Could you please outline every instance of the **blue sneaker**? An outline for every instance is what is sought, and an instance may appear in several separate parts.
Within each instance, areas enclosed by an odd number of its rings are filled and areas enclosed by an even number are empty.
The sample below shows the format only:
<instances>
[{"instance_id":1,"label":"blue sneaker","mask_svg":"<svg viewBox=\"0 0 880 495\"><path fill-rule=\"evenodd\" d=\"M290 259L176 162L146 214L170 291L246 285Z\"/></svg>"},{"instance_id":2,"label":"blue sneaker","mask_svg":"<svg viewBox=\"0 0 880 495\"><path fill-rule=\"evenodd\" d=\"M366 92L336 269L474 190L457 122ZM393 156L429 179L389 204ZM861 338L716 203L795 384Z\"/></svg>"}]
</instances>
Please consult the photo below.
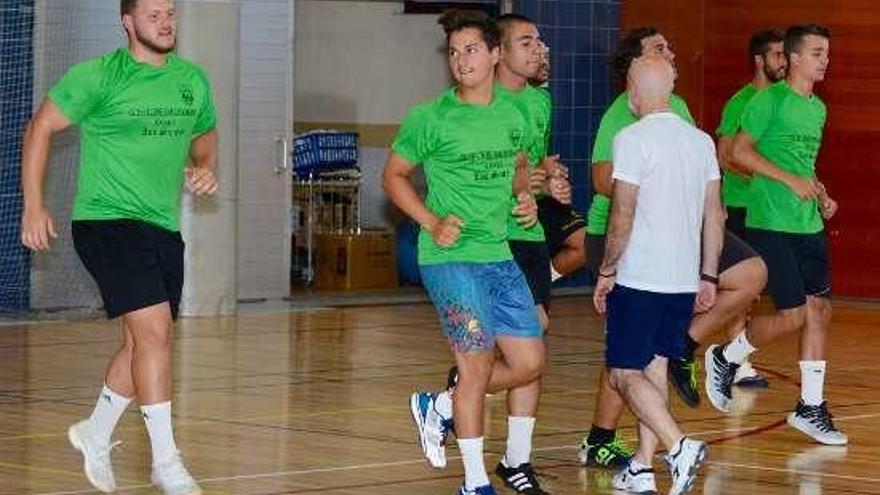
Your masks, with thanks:
<instances>
[{"instance_id":1,"label":"blue sneaker","mask_svg":"<svg viewBox=\"0 0 880 495\"><path fill-rule=\"evenodd\" d=\"M497 495L492 485L486 485L475 488L471 490L466 489L464 483L463 483L460 488L456 495Z\"/></svg>"},{"instance_id":2,"label":"blue sneaker","mask_svg":"<svg viewBox=\"0 0 880 495\"><path fill-rule=\"evenodd\" d=\"M445 445L446 439L452 423L451 419L444 418L435 408L436 394L424 392L413 393L410 399L410 405L412 417L417 430L420 445L430 465L435 468L442 468L446 467Z\"/></svg>"}]
</instances>

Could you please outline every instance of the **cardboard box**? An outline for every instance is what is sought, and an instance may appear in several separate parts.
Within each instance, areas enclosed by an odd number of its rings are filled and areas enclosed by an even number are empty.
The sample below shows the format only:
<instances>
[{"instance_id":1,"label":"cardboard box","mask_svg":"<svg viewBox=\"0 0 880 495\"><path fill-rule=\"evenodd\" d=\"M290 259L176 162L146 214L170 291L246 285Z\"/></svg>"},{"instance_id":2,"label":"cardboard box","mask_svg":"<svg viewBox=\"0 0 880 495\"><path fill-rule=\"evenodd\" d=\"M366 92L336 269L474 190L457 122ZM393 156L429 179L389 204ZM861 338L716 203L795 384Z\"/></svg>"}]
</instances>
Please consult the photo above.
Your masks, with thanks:
<instances>
[{"instance_id":1,"label":"cardboard box","mask_svg":"<svg viewBox=\"0 0 880 495\"><path fill-rule=\"evenodd\" d=\"M398 286L397 269L394 234L384 231L363 231L357 234L318 234L316 241L316 269L315 288L325 290L335 290L393 288Z\"/></svg>"}]
</instances>

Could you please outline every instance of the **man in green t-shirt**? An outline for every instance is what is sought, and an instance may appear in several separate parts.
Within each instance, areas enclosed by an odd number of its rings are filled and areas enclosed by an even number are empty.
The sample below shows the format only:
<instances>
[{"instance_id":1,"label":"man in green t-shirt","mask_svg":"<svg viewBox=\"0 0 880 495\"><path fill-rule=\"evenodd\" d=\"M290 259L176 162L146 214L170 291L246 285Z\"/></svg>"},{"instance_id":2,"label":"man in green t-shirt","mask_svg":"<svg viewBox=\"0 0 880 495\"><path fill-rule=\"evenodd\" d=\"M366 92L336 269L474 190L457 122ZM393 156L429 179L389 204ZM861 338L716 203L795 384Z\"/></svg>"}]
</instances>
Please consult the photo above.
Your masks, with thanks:
<instances>
[{"instance_id":1,"label":"man in green t-shirt","mask_svg":"<svg viewBox=\"0 0 880 495\"><path fill-rule=\"evenodd\" d=\"M773 28L755 33L749 40L749 52L754 68L753 80L744 86L728 101L723 110L720 124L716 132L718 139L717 149L720 164L724 170L722 196L727 212L726 228L740 239L745 239L745 218L750 174L736 164L730 157L733 138L739 129L739 120L746 105L757 92L784 78L787 64L783 51L783 33ZM738 369L733 383L740 386L763 388L769 386L766 378L758 374L748 361L744 361ZM746 315L744 312L729 328L736 335L745 325Z\"/></svg>"},{"instance_id":2,"label":"man in green t-shirt","mask_svg":"<svg viewBox=\"0 0 880 495\"><path fill-rule=\"evenodd\" d=\"M744 110L733 145L732 160L752 174L746 219L747 239L763 258L768 268L768 291L776 306L776 314L754 316L748 328L724 346L710 346L706 353L706 390L714 407L725 412L729 411L731 401L730 386L738 366L755 350L784 335L801 331L801 394L795 410L787 418L790 425L822 444L841 445L848 443L848 437L834 426L824 396L826 337L831 316L829 255L823 220L832 217L838 207L817 180L815 165L826 118L826 107L814 92L814 85L823 80L829 60L830 31L822 26L809 24L790 27L785 34L784 50L788 60L788 75L785 81L778 82L755 95Z\"/></svg>"},{"instance_id":3,"label":"man in green t-shirt","mask_svg":"<svg viewBox=\"0 0 880 495\"><path fill-rule=\"evenodd\" d=\"M150 439L152 455L152 481L167 495L194 495L202 492L183 464L173 438L171 419L171 337L183 286L183 243L179 230L179 193L184 182L191 193L201 196L217 191L217 151L216 116L209 83L202 69L174 54L176 30L175 8L171 0L121 0L121 19L129 40L129 46L73 66L51 90L28 126L24 140L22 183L25 206L22 221L22 243L36 252L49 249L50 239L57 236L54 223L44 203L43 192L51 135L75 124L80 129L80 158L72 227L75 249L99 288L109 318L121 317L122 345L108 366L103 390L89 419L73 424L67 432L71 444L83 454L86 477L99 491L110 492L117 488L110 460L112 430L133 399L138 401Z\"/></svg>"},{"instance_id":4,"label":"man in green t-shirt","mask_svg":"<svg viewBox=\"0 0 880 495\"><path fill-rule=\"evenodd\" d=\"M537 208L528 183L527 153L536 138L534 129L512 99L496 90L494 72L499 59L499 38L496 23L480 12L451 11L440 18L447 36L449 67L457 85L437 98L413 108L399 130L383 173L383 187L393 203L421 225L418 257L422 277L456 361L459 376L454 389L433 393L420 392L411 395L411 411L424 453L432 467L445 467L446 461L444 444L453 422L466 477L458 493L465 495L494 495L483 461L483 414L486 392L512 391L538 380L543 370L545 358L543 333L528 285L512 257L508 243L510 214L516 215L525 229L537 224ZM429 186L424 202L408 179L417 166L421 166ZM529 452L515 446L510 462L530 471ZM512 423L511 436L530 437L531 420ZM535 485L530 493L545 493Z\"/></svg>"},{"instance_id":5,"label":"man in green t-shirt","mask_svg":"<svg viewBox=\"0 0 880 495\"><path fill-rule=\"evenodd\" d=\"M722 110L721 121L717 129L719 162L724 170L723 179L722 198L727 211L727 228L741 238L745 239L745 220L750 174L731 159L731 152L733 138L740 129L739 124L743 109L757 92L785 78L787 64L783 51L784 34L775 28L754 33L749 42L749 51L754 69L753 79L730 98Z\"/></svg>"}]
</instances>

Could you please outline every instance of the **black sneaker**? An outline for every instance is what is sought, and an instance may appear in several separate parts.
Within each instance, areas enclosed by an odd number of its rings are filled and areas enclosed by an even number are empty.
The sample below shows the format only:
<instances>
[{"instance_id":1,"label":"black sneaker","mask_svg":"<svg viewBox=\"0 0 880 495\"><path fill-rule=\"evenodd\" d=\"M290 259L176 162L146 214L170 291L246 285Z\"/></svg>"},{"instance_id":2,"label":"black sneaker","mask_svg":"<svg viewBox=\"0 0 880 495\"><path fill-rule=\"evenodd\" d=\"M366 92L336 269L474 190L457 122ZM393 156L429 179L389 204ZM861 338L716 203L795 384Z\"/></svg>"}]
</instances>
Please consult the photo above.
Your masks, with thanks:
<instances>
[{"instance_id":1,"label":"black sneaker","mask_svg":"<svg viewBox=\"0 0 880 495\"><path fill-rule=\"evenodd\" d=\"M674 388L681 399L686 405L692 408L696 408L700 402L700 396L698 390L697 371L697 364L692 356L691 358L669 359L668 364L668 368Z\"/></svg>"},{"instance_id":2,"label":"black sneaker","mask_svg":"<svg viewBox=\"0 0 880 495\"><path fill-rule=\"evenodd\" d=\"M723 347L716 345L712 345L706 350L705 357L705 387L710 403L718 410L725 413L730 412L732 400L732 388L737 370L739 365L729 362L724 358L723 351Z\"/></svg>"},{"instance_id":3,"label":"black sneaker","mask_svg":"<svg viewBox=\"0 0 880 495\"><path fill-rule=\"evenodd\" d=\"M526 463L514 468L505 467L503 463L499 463L495 469L495 473L504 483L506 487L518 493L522 493L532 495L551 495L543 490L540 486L533 469L530 463Z\"/></svg>"},{"instance_id":4,"label":"black sneaker","mask_svg":"<svg viewBox=\"0 0 880 495\"><path fill-rule=\"evenodd\" d=\"M584 466L597 467L611 469L622 469L628 466L631 459L635 452L626 445L620 437L615 436L612 441L596 445L592 445L587 442L589 437L585 437L581 443L578 454L579 462Z\"/></svg>"},{"instance_id":5,"label":"black sneaker","mask_svg":"<svg viewBox=\"0 0 880 495\"><path fill-rule=\"evenodd\" d=\"M457 366L453 366L448 370L446 386L447 390L453 389L457 385L458 379L458 371Z\"/></svg>"},{"instance_id":6,"label":"black sneaker","mask_svg":"<svg viewBox=\"0 0 880 495\"><path fill-rule=\"evenodd\" d=\"M823 402L817 406L806 405L802 400L799 400L794 412L790 413L787 418L787 422L793 427L812 438L818 442L827 445L845 445L849 442L847 435L837 429L833 423L832 417L827 408L827 402Z\"/></svg>"}]
</instances>

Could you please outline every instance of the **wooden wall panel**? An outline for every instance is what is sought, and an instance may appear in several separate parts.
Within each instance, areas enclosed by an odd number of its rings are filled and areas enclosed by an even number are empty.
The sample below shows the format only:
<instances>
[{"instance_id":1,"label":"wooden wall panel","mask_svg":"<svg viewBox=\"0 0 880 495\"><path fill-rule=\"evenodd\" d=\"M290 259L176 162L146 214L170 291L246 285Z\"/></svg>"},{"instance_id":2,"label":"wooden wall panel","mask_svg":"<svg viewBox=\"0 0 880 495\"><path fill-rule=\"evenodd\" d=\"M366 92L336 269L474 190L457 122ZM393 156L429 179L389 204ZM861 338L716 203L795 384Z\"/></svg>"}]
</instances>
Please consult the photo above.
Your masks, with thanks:
<instances>
[{"instance_id":1,"label":"wooden wall panel","mask_svg":"<svg viewBox=\"0 0 880 495\"><path fill-rule=\"evenodd\" d=\"M880 297L880 145L880 57L880 4L875 0L705 0L623 0L622 23L624 30L638 25L655 24L666 32L678 56L679 79L678 90L687 100L693 113L705 130L715 131L724 102L751 77L747 50L748 39L753 31L773 26L782 28L794 23L817 22L832 28L831 63L826 81L818 86L818 92L828 105L829 117L817 172L841 206L838 216L827 225L831 238L834 292L838 295Z\"/></svg>"},{"instance_id":2,"label":"wooden wall panel","mask_svg":"<svg viewBox=\"0 0 880 495\"><path fill-rule=\"evenodd\" d=\"M828 106L829 116L817 172L841 206L838 216L828 224L831 242L834 292L843 295L880 298L880 164L880 63L880 42L876 42L880 24L880 5L874 0L777 0L770 2L751 0L722 1L706 0L705 18L704 121L710 127L717 125L724 102L750 76L746 51L748 38L753 31L770 26L784 27L794 23L817 22L832 28L831 61L826 81L818 86L817 91Z\"/></svg>"},{"instance_id":3,"label":"wooden wall panel","mask_svg":"<svg viewBox=\"0 0 880 495\"><path fill-rule=\"evenodd\" d=\"M663 32L676 56L676 66L678 73L676 84L676 92L685 99L694 117L699 123L703 104L703 61L704 39L704 0L623 0L621 11L621 36L633 28L649 25L656 26Z\"/></svg>"}]
</instances>

